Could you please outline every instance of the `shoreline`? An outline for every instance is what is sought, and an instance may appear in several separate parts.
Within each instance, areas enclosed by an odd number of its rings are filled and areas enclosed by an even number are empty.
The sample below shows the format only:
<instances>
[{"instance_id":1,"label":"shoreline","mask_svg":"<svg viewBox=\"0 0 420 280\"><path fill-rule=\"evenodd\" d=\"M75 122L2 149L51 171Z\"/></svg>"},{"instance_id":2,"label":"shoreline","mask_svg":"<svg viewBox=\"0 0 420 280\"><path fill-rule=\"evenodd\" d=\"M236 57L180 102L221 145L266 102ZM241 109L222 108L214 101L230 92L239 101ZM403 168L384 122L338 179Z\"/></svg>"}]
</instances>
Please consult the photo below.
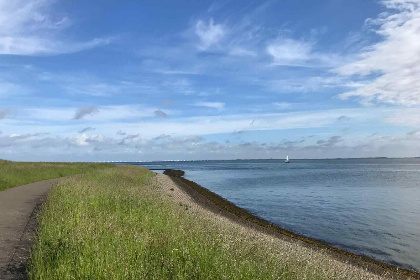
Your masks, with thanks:
<instances>
[{"instance_id":1,"label":"shoreline","mask_svg":"<svg viewBox=\"0 0 420 280\"><path fill-rule=\"evenodd\" d=\"M205 188L194 182L179 176L170 176L172 171L164 173L181 189L186 193L198 204L204 208L214 213L222 216L234 222L257 231L291 242L297 242L309 248L317 250L321 250L325 252L333 258L344 263L348 263L352 265L363 269L378 275L386 275L390 276L394 279L420 279L420 273L415 271L403 268L376 260L366 256L360 255L338 248L332 246L323 241L301 235L282 228L268 221L253 214L247 210L240 207L227 200L215 193Z\"/></svg>"}]
</instances>

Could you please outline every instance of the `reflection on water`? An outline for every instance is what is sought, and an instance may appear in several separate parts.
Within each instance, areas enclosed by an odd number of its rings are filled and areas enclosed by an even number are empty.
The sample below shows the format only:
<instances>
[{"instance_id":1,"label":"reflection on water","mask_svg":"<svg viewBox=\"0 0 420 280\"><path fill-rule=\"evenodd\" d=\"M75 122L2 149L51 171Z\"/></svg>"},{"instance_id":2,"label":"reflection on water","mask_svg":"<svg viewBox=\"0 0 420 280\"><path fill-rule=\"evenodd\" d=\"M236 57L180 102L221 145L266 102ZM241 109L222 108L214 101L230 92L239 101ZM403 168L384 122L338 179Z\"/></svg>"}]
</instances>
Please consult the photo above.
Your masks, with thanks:
<instances>
[{"instance_id":1,"label":"reflection on water","mask_svg":"<svg viewBox=\"0 0 420 280\"><path fill-rule=\"evenodd\" d=\"M133 163L151 168L170 168L184 170L186 178L194 181L228 199L232 202L282 227L307 236L323 240L335 246L404 267L420 271L420 159L344 159L342 160L295 160L290 164L284 164L283 160L253 160Z\"/></svg>"}]
</instances>

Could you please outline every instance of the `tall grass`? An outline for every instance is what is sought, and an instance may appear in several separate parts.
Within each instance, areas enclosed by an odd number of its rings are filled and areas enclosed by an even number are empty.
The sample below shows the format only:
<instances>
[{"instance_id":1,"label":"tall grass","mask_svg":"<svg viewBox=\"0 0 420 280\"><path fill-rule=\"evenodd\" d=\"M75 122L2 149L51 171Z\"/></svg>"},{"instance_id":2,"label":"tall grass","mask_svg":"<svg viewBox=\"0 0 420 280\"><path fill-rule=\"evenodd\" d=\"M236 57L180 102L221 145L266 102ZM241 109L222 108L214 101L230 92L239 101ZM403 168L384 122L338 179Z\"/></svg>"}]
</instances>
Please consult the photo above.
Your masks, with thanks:
<instances>
[{"instance_id":1,"label":"tall grass","mask_svg":"<svg viewBox=\"0 0 420 280\"><path fill-rule=\"evenodd\" d=\"M32 253L29 268L29 279L271 279L325 279L325 267L308 268L306 261L284 255L271 248L270 244L216 220L206 219L192 212L188 206L176 204L166 196L157 192L153 172L138 167L120 166L115 168L102 170L75 177L61 179L58 187L51 192L43 210L40 222L39 235Z\"/></svg>"},{"instance_id":2,"label":"tall grass","mask_svg":"<svg viewBox=\"0 0 420 280\"><path fill-rule=\"evenodd\" d=\"M113 166L112 164L94 163L63 163L29 162L17 162L0 160L0 191L10 188L34 182L49 179L61 177L109 167Z\"/></svg>"}]
</instances>

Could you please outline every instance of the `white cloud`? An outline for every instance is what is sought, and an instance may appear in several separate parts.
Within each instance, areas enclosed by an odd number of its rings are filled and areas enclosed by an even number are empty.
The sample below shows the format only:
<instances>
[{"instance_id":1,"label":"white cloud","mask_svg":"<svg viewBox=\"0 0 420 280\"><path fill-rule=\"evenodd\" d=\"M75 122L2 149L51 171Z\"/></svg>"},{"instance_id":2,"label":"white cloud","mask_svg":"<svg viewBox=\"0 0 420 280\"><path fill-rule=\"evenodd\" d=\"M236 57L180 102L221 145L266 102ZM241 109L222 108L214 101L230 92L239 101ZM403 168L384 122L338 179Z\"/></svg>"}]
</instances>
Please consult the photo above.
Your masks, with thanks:
<instances>
[{"instance_id":1,"label":"white cloud","mask_svg":"<svg viewBox=\"0 0 420 280\"><path fill-rule=\"evenodd\" d=\"M348 92L340 95L341 98L346 99L353 96L361 97L364 103L374 102L378 102L409 106L420 104L420 0L385 0L381 2L390 10L388 12L380 14L377 19L370 19L365 22L378 34L383 37L383 40L367 48L359 55L357 60L334 70L341 75L356 75L365 76L371 74L375 74L380 76L353 91Z\"/></svg>"},{"instance_id":2,"label":"white cloud","mask_svg":"<svg viewBox=\"0 0 420 280\"><path fill-rule=\"evenodd\" d=\"M89 137L85 134L83 133L81 134L76 134L73 138L73 140L75 145L80 147L87 146L90 144L86 141L88 138Z\"/></svg>"},{"instance_id":3,"label":"white cloud","mask_svg":"<svg viewBox=\"0 0 420 280\"><path fill-rule=\"evenodd\" d=\"M272 57L273 61L273 65L286 66L315 67L331 67L336 65L340 63L343 59L343 58L335 54L320 53L315 51L314 48L315 42L309 42L287 38L280 38L271 42L267 45L266 52Z\"/></svg>"},{"instance_id":4,"label":"white cloud","mask_svg":"<svg viewBox=\"0 0 420 280\"><path fill-rule=\"evenodd\" d=\"M162 85L165 89L170 90L176 93L181 93L187 95L196 93L196 92L190 80L185 78L183 79L171 79L164 81Z\"/></svg>"},{"instance_id":5,"label":"white cloud","mask_svg":"<svg viewBox=\"0 0 420 280\"><path fill-rule=\"evenodd\" d=\"M97 38L86 42L75 42L67 40L62 40L60 37L62 30L71 25L71 21L66 17L55 17L49 10L54 1L50 0L38 0L34 1L26 0L16 0L12 1L4 0L0 0L0 54L17 55L29 55L52 54L67 53L76 52L102 45L108 44L110 39Z\"/></svg>"},{"instance_id":6,"label":"white cloud","mask_svg":"<svg viewBox=\"0 0 420 280\"><path fill-rule=\"evenodd\" d=\"M249 84L272 89L271 84L288 75L281 75L288 69L281 67L271 67L276 65L281 66L300 66L313 68L294 72L296 81L290 80L279 81L288 91L300 92L302 83L308 82L308 74L313 75L313 69L319 70L316 75L320 75L328 69L341 64L344 58L336 54L324 52L318 52L316 41L311 39L305 40L298 40L290 38L279 38L278 31L274 33L270 27L261 22L262 13L255 16L245 15L239 17L229 18L219 22L201 19L192 23L189 29L182 33L187 40L180 44L169 39L159 43L153 42L140 51L143 58L142 69L146 72L153 68L153 72L166 75L164 82L158 81L163 85L168 84L171 88L162 89L188 94L196 94L200 92L212 92L207 89L197 90L202 84L193 83L202 76L212 76L211 82L228 78L232 81ZM325 77L323 82L312 81L310 82L332 87L337 85ZM177 85L173 75L190 75L196 74L201 76L189 76L188 80L180 79ZM330 73L324 74L329 77L334 76ZM303 91L312 89L305 86ZM279 91L278 87L273 91ZM209 31L214 29L218 32ZM341 81L338 86L342 86ZM210 51L202 53L206 50Z\"/></svg>"},{"instance_id":7,"label":"white cloud","mask_svg":"<svg viewBox=\"0 0 420 280\"><path fill-rule=\"evenodd\" d=\"M272 104L274 105L279 109L284 110L293 108L294 104L293 103L285 102L276 102Z\"/></svg>"},{"instance_id":8,"label":"white cloud","mask_svg":"<svg viewBox=\"0 0 420 280\"><path fill-rule=\"evenodd\" d=\"M172 70L162 69L159 69L155 70L156 73L168 75L198 75L199 73L194 71L180 70Z\"/></svg>"},{"instance_id":9,"label":"white cloud","mask_svg":"<svg viewBox=\"0 0 420 280\"><path fill-rule=\"evenodd\" d=\"M267 45L267 50L268 54L272 56L274 64L279 65L305 65L311 58L312 46L310 43L302 42L290 39L279 39Z\"/></svg>"},{"instance_id":10,"label":"white cloud","mask_svg":"<svg viewBox=\"0 0 420 280\"><path fill-rule=\"evenodd\" d=\"M387 123L399 126L404 126L415 127L419 128L420 126L420 108L408 108L410 109L403 110L393 114L387 117L385 120Z\"/></svg>"},{"instance_id":11,"label":"white cloud","mask_svg":"<svg viewBox=\"0 0 420 280\"><path fill-rule=\"evenodd\" d=\"M84 133L79 133L67 138L65 138L61 141L65 142L69 141L69 145L73 145L77 147L85 147L89 146L93 143L101 143L105 141L106 141L106 139L103 135L99 134L93 135L88 135Z\"/></svg>"},{"instance_id":12,"label":"white cloud","mask_svg":"<svg viewBox=\"0 0 420 280\"><path fill-rule=\"evenodd\" d=\"M85 134L77 134L69 136L51 137L42 133L27 134L0 135L0 149L3 156L8 157L12 156L21 160L78 160L147 160L170 159L200 159L259 158L283 158L287 153L294 158L310 157L331 157L404 156L418 156L416 152L420 138L420 131L416 130L407 133L386 135L374 134L366 137L344 138L339 135L332 135L314 139L310 136L306 136L293 140L286 139L264 143L252 141L239 143L221 143L214 141L209 141L202 137L195 135L189 135L181 137L174 137L166 134L155 138L143 138L138 134L128 135L121 140L98 134L89 136ZM16 154L17 149L22 153Z\"/></svg>"},{"instance_id":13,"label":"white cloud","mask_svg":"<svg viewBox=\"0 0 420 280\"><path fill-rule=\"evenodd\" d=\"M86 85L80 84L73 84L66 87L66 89L70 92L89 95L94 96L105 96L114 95L121 92L123 88L127 87L125 85L121 85L105 83L91 83Z\"/></svg>"},{"instance_id":14,"label":"white cloud","mask_svg":"<svg viewBox=\"0 0 420 280\"><path fill-rule=\"evenodd\" d=\"M225 106L225 103L221 102L197 102L192 105L200 107L206 107L221 110L223 110Z\"/></svg>"},{"instance_id":15,"label":"white cloud","mask_svg":"<svg viewBox=\"0 0 420 280\"><path fill-rule=\"evenodd\" d=\"M216 45L221 41L224 36L226 32L224 26L221 24L215 24L212 18L208 22L206 22L202 20L198 20L196 24L195 25L195 32L198 37L199 37L200 41L200 43L199 48L205 50L212 46Z\"/></svg>"},{"instance_id":16,"label":"white cloud","mask_svg":"<svg viewBox=\"0 0 420 280\"><path fill-rule=\"evenodd\" d=\"M19 95L26 94L27 92L27 90L18 85L14 83L6 82L0 82L0 98L8 98Z\"/></svg>"}]
</instances>

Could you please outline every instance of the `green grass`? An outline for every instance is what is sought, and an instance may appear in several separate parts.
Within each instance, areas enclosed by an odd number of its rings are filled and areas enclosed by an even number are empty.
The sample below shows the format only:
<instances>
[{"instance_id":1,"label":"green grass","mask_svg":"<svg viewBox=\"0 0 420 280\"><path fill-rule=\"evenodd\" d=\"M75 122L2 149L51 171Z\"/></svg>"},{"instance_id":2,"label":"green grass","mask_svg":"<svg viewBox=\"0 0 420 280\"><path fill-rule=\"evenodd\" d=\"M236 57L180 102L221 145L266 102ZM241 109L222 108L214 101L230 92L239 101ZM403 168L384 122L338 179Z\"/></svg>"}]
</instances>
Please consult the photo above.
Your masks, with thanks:
<instances>
[{"instance_id":1,"label":"green grass","mask_svg":"<svg viewBox=\"0 0 420 280\"><path fill-rule=\"evenodd\" d=\"M10 188L34 182L49 179L87 172L92 170L101 169L114 166L110 164L92 163L62 163L54 162L56 163L34 162L17 162L0 160L0 191Z\"/></svg>"},{"instance_id":2,"label":"green grass","mask_svg":"<svg viewBox=\"0 0 420 280\"><path fill-rule=\"evenodd\" d=\"M246 233L237 226L231 226L216 219L205 218L197 213L193 214L188 206L178 204L156 190L155 174L143 168L124 166L61 179L58 187L51 192L42 212L38 238L33 249L29 265L29 279L272 279L327 279L327 265L308 265L307 260L298 256L289 256L272 247L271 243Z\"/></svg>"}]
</instances>

